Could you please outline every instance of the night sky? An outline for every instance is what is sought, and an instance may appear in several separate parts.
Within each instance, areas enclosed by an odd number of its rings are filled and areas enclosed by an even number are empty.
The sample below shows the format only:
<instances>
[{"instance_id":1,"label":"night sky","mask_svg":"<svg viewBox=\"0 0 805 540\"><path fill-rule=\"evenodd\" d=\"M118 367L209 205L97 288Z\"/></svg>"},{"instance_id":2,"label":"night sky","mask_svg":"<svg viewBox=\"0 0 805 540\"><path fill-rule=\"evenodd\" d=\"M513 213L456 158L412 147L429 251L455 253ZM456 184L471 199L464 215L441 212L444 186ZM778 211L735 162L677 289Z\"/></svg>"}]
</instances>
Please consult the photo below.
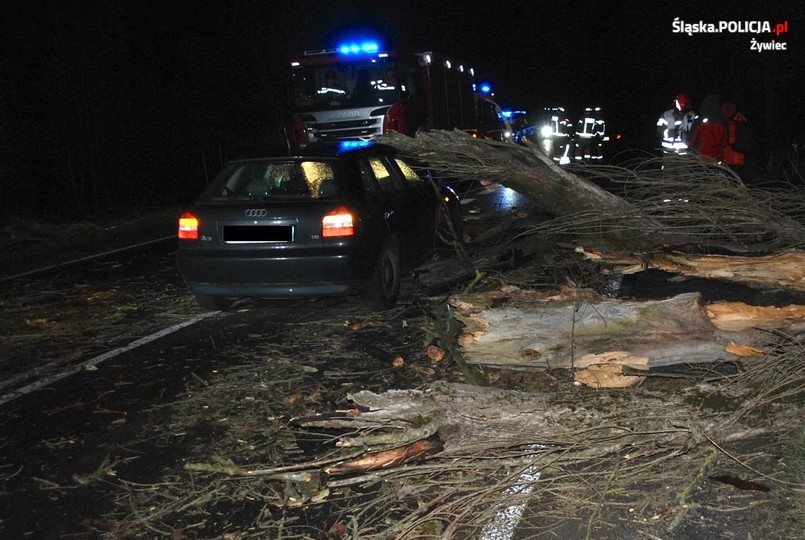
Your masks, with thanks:
<instances>
[{"instance_id":1,"label":"night sky","mask_svg":"<svg viewBox=\"0 0 805 540\"><path fill-rule=\"evenodd\" d=\"M55 2L13 2L0 21L0 150L0 200L5 213L45 210L78 216L112 207L162 206L190 201L228 158L280 151L279 125L290 60L306 49L330 47L347 32L371 31L391 47L441 51L470 66L493 83L499 104L535 111L549 105L604 107L611 124L637 146L651 147L656 118L671 105L676 92L687 91L696 106L708 91L736 100L756 124L766 147L803 141L803 3L724 1L702 6L692 1L660 2L511 1L481 3L449 0L387 1L276 0L259 2ZM788 32L779 36L731 33L689 35L672 31L675 16L687 23L734 21L788 22ZM785 43L787 50L757 52L750 50L753 37L756 41Z\"/></svg>"}]
</instances>

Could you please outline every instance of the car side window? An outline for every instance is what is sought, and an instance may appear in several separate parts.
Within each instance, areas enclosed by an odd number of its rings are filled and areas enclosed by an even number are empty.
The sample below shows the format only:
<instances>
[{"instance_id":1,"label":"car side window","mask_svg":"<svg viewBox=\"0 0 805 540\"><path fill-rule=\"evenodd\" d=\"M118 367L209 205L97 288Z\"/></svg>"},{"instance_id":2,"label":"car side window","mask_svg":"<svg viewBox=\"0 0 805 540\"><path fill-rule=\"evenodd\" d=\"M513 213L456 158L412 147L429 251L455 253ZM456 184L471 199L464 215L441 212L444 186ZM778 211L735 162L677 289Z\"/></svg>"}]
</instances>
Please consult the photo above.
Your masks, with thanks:
<instances>
[{"instance_id":1,"label":"car side window","mask_svg":"<svg viewBox=\"0 0 805 540\"><path fill-rule=\"evenodd\" d=\"M388 163L380 157L369 157L365 160L368 165L368 169L362 165L362 176L370 175L376 180L382 191L388 193L400 188L396 176ZM366 179L363 184L366 185Z\"/></svg>"},{"instance_id":2,"label":"car side window","mask_svg":"<svg viewBox=\"0 0 805 540\"><path fill-rule=\"evenodd\" d=\"M362 185L366 193L376 194L378 190L374 175L371 168L370 164L363 160L360 160L358 164Z\"/></svg>"},{"instance_id":3,"label":"car side window","mask_svg":"<svg viewBox=\"0 0 805 540\"><path fill-rule=\"evenodd\" d=\"M424 181L422 176L410 165L404 161L399 158L395 158L395 161L401 172L403 177L408 184L419 184Z\"/></svg>"}]
</instances>

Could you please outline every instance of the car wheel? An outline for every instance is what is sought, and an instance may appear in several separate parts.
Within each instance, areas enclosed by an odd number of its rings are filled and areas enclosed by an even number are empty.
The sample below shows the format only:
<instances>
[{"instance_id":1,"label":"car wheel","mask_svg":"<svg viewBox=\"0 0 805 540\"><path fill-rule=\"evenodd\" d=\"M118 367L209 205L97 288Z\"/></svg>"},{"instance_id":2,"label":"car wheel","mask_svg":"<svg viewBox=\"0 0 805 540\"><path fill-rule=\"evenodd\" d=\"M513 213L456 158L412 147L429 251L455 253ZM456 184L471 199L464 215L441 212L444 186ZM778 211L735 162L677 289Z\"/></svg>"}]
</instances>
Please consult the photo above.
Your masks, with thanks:
<instances>
[{"instance_id":1,"label":"car wheel","mask_svg":"<svg viewBox=\"0 0 805 540\"><path fill-rule=\"evenodd\" d=\"M365 299L372 308L380 310L391 308L396 304L400 288L400 261L398 244L395 239L390 238L383 242L373 275L365 293Z\"/></svg>"},{"instance_id":2,"label":"car wheel","mask_svg":"<svg viewBox=\"0 0 805 540\"><path fill-rule=\"evenodd\" d=\"M230 308L233 302L229 299L224 297L219 297L200 295L195 295L195 300L202 308L210 310L220 311L224 311Z\"/></svg>"}]
</instances>

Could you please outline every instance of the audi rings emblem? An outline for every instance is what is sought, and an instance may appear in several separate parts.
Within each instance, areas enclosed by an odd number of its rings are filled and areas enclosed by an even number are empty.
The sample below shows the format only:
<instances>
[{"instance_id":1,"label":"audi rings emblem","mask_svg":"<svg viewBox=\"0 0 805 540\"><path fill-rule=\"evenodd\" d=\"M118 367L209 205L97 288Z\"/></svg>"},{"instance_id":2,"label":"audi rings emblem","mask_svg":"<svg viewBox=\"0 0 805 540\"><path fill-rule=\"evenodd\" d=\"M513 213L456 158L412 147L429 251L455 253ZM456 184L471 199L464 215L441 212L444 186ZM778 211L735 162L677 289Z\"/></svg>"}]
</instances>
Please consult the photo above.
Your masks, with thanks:
<instances>
[{"instance_id":1,"label":"audi rings emblem","mask_svg":"<svg viewBox=\"0 0 805 540\"><path fill-rule=\"evenodd\" d=\"M261 217L266 217L267 215L267 210L265 209L247 209L245 212L245 216L248 217L252 218Z\"/></svg>"}]
</instances>

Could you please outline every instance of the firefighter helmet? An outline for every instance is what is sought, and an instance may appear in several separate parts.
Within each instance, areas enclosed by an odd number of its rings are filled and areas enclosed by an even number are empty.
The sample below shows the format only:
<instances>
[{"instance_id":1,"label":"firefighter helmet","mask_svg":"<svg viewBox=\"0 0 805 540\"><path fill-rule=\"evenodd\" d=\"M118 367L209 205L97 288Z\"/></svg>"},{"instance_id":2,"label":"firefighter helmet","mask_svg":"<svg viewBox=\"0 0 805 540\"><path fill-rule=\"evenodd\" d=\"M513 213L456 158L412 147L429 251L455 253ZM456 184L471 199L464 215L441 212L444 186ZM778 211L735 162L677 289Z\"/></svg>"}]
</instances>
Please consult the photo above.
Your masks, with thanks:
<instances>
[{"instance_id":1,"label":"firefighter helmet","mask_svg":"<svg viewBox=\"0 0 805 540\"><path fill-rule=\"evenodd\" d=\"M686 93L680 92L675 99L675 107L681 112L685 112L689 110L690 104L690 100Z\"/></svg>"}]
</instances>

